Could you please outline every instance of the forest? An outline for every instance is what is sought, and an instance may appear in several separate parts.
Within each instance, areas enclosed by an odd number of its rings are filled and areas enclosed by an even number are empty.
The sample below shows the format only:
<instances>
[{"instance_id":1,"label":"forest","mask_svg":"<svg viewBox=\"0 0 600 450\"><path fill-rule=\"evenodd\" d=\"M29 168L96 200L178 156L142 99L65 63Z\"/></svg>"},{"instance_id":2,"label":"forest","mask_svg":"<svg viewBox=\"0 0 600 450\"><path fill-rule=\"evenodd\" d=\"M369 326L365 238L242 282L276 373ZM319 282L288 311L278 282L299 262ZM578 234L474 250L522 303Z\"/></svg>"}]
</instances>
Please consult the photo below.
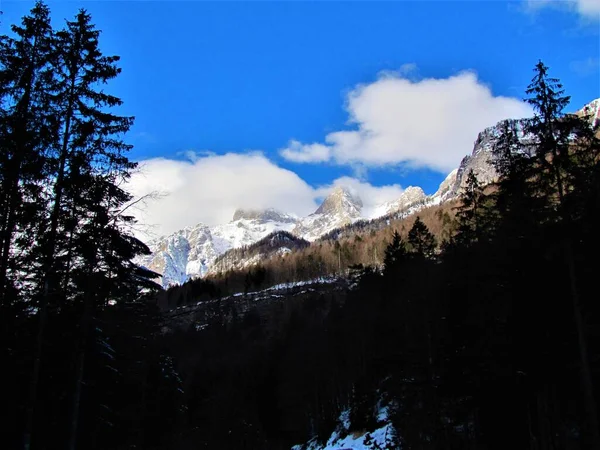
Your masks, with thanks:
<instances>
[{"instance_id":1,"label":"forest","mask_svg":"<svg viewBox=\"0 0 600 450\"><path fill-rule=\"evenodd\" d=\"M564 113L571 98L543 61L536 64L525 97L536 113L524 123L505 120L493 152L499 179L491 186L482 186L472 172L459 202L411 217L339 230L312 244L299 240L290 254L162 291L155 274L131 261L150 249L133 235L130 205L136 200L123 187L137 164L128 158L127 133L135 119L116 114L122 100L104 92L119 73L119 57L102 54L99 33L85 9L55 30L48 7L40 1L7 36L0 36L0 300L2 449L286 449L312 440L323 443L335 429L341 413L349 411L350 427L359 434L378 426L378 410L385 404L395 431L388 449L579 450L600 448L598 413L600 370L600 313L596 281L600 245L600 129L588 118ZM345 288L313 290L241 310L219 299L237 292L242 301L250 293L274 284L333 275L352 279ZM206 304L214 313L204 321L176 327L164 316L166 311L189 303ZM266 241L231 254L232 259L266 249Z\"/></svg>"}]
</instances>

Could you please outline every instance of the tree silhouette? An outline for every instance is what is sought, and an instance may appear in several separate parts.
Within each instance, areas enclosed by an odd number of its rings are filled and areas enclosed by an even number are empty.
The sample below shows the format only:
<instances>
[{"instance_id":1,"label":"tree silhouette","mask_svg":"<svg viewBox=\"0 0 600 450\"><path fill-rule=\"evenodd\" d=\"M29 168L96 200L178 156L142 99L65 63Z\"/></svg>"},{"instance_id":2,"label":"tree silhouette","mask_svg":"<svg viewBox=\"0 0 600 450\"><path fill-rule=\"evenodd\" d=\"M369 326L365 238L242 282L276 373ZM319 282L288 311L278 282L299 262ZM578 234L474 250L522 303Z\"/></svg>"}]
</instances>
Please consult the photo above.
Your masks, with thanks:
<instances>
[{"instance_id":1,"label":"tree silhouette","mask_svg":"<svg viewBox=\"0 0 600 450\"><path fill-rule=\"evenodd\" d=\"M422 221L418 215L413 225L408 234L408 242L411 247L414 254L421 257L430 258L434 255L436 247L436 241L434 236L430 232L426 225Z\"/></svg>"}]
</instances>

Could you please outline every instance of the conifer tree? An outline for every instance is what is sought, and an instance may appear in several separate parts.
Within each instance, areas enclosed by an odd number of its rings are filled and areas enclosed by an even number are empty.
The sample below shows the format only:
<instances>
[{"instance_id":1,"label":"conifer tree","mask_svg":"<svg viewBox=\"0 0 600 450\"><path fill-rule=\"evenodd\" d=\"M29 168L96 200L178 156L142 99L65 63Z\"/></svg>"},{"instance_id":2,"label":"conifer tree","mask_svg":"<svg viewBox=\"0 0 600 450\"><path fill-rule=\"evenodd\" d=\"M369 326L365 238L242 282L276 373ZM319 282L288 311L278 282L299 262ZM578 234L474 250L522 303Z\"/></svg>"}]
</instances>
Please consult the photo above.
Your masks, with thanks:
<instances>
[{"instance_id":1,"label":"conifer tree","mask_svg":"<svg viewBox=\"0 0 600 450\"><path fill-rule=\"evenodd\" d=\"M13 25L14 37L3 37L0 43L0 105L2 110L0 121L0 304L11 309L3 312L2 317L15 319L17 312L14 308L18 295L21 304L37 307L31 300L32 275L38 263L35 250L37 231L42 226L47 182L47 151L56 138L57 124L53 101L55 85L55 36L50 23L50 11L44 3L38 2L27 16L22 19L21 26ZM33 410L36 397L40 360L38 351L36 352L24 437L26 449L30 445L33 422ZM43 329L46 316L42 306L39 310L38 331ZM9 327L3 327L3 331L9 332Z\"/></svg>"},{"instance_id":2,"label":"conifer tree","mask_svg":"<svg viewBox=\"0 0 600 450\"><path fill-rule=\"evenodd\" d=\"M570 101L570 96L566 96L561 82L556 78L549 76L549 68L540 60L535 67L535 75L526 91L529 96L526 100L535 110L534 117L528 121L525 131L534 137L535 150L541 175L540 180L544 184L543 190L549 200L556 204L562 203L567 187L567 179L571 162L569 149L574 124L572 120L566 120L563 111Z\"/></svg>"},{"instance_id":3,"label":"conifer tree","mask_svg":"<svg viewBox=\"0 0 600 450\"><path fill-rule=\"evenodd\" d=\"M55 85L55 73L54 35L50 22L50 11L44 3L37 2L28 16L23 17L21 26L12 25L13 37L4 36L0 44L0 103L2 110L0 121L0 297L5 304L10 296L10 288L20 278L22 283L24 276L18 268L32 263L21 260L19 264L14 260L28 254L27 250L33 243L32 232L40 221L40 210L44 207L43 184L45 172L45 155L47 148L55 138L57 125L52 107L52 96ZM19 252L13 252L17 239ZM21 284L18 289L23 292L26 286Z\"/></svg>"},{"instance_id":4,"label":"conifer tree","mask_svg":"<svg viewBox=\"0 0 600 450\"><path fill-rule=\"evenodd\" d=\"M545 201L539 190L539 185L536 181L538 174L535 153L535 146L526 143L518 136L523 132L522 125L516 121L508 120L500 123L500 132L492 150L494 155L493 164L500 177L496 183L497 190L492 196L494 210L490 212L489 219L501 226L494 231L501 234L503 239L510 239L514 237L522 241L536 236L539 225L544 221L542 214L545 208Z\"/></svg>"},{"instance_id":5,"label":"conifer tree","mask_svg":"<svg viewBox=\"0 0 600 450\"><path fill-rule=\"evenodd\" d=\"M483 188L472 170L470 170L467 176L466 184L461 197L461 204L457 209L456 215L458 223L457 235L454 238L462 244L467 245L476 242L481 242L485 235L490 233L489 215L491 214L489 209L487 196L484 193Z\"/></svg>"},{"instance_id":6,"label":"conifer tree","mask_svg":"<svg viewBox=\"0 0 600 450\"><path fill-rule=\"evenodd\" d=\"M392 236L392 241L387 247L385 251L384 262L384 266L385 272L389 272L393 270L405 259L407 254L406 245L397 230L395 230Z\"/></svg>"},{"instance_id":7,"label":"conifer tree","mask_svg":"<svg viewBox=\"0 0 600 450\"><path fill-rule=\"evenodd\" d=\"M427 258L433 257L436 247L436 241L433 235L422 221L419 216L417 216L414 224L408 234L408 242L411 247L414 254Z\"/></svg>"}]
</instances>

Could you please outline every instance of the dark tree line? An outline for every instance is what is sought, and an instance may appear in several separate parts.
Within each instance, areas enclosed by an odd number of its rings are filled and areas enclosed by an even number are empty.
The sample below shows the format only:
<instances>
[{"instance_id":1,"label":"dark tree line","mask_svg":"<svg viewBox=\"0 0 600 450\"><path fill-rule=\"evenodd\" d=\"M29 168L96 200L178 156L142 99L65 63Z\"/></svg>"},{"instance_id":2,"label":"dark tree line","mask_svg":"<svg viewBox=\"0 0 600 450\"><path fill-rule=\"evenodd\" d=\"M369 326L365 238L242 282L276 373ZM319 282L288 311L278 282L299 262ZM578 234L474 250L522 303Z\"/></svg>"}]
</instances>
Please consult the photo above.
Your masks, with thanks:
<instances>
[{"instance_id":1,"label":"dark tree line","mask_svg":"<svg viewBox=\"0 0 600 450\"><path fill-rule=\"evenodd\" d=\"M123 102L105 91L105 85L119 74L118 57L103 55L99 43L100 33L94 26L88 13L82 9L59 30L52 27L49 8L39 1L9 36L0 36L0 308L1 358L4 376L0 394L3 420L2 447L30 449L79 448L125 448L158 446L166 434L158 432L156 412L178 414L177 385L172 366L167 363L156 340L158 319L150 294L155 289L154 274L132 263L133 258L150 250L130 234L133 218L125 212L132 197L122 188L136 165L126 157L131 147L122 139L133 123L133 117L120 116L114 111ZM161 418L159 427L170 429L168 416Z\"/></svg>"}]
</instances>

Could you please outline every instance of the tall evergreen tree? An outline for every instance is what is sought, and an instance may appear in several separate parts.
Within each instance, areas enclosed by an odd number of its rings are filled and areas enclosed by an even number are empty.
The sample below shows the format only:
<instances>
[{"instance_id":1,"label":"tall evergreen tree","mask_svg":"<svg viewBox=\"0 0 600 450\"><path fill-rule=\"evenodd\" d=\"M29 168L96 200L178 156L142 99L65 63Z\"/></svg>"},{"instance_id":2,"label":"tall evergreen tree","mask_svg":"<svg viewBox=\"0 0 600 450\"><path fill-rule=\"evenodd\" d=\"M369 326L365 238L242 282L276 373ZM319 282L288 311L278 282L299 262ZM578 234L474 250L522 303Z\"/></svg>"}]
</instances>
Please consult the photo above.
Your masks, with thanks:
<instances>
[{"instance_id":1,"label":"tall evergreen tree","mask_svg":"<svg viewBox=\"0 0 600 450\"><path fill-rule=\"evenodd\" d=\"M569 280L571 297L578 339L579 355L581 367L581 377L588 419L589 443L595 448L600 448L600 435L597 409L594 393L583 314L581 308L580 291L571 233L571 216L567 213L565 198L572 190L575 185L573 178L575 171L574 162L578 159L572 156L573 149L576 145L574 140L582 130L589 129L589 124L585 124L582 119L574 115L565 115L563 111L570 101L559 80L550 76L548 67L540 61L535 68L535 75L526 92L530 97L526 99L535 109L534 117L527 126L526 131L534 136L536 149L537 161L539 165L539 181L550 208L550 214L554 213L555 221L559 222L559 232L563 235L560 240L567 270L565 276ZM578 151L587 153L591 148L583 148Z\"/></svg>"},{"instance_id":2,"label":"tall evergreen tree","mask_svg":"<svg viewBox=\"0 0 600 450\"><path fill-rule=\"evenodd\" d=\"M52 105L55 86L55 38L50 22L50 12L45 4L38 2L27 16L23 18L21 26L12 26L14 37L3 37L0 43L0 102L2 109L0 120L0 302L7 309L1 313L3 319L15 318L18 311L13 307L22 305L31 308L37 306L32 301L32 275L37 264L35 251L36 231L43 222L47 181L47 151L55 139L58 126ZM33 407L36 397L36 389L32 386L26 420L25 441L26 449L30 445L33 420ZM38 328L43 330L45 315L40 309ZM40 359L35 357L34 377L37 381ZM11 325L1 326L10 341Z\"/></svg>"},{"instance_id":3,"label":"tall evergreen tree","mask_svg":"<svg viewBox=\"0 0 600 450\"><path fill-rule=\"evenodd\" d=\"M475 242L481 242L485 236L489 237L491 231L489 198L485 195L483 188L472 170L470 170L467 176L466 184L461 197L461 204L457 209L456 218L458 222L458 227L454 239L464 245L468 245Z\"/></svg>"},{"instance_id":4,"label":"tall evergreen tree","mask_svg":"<svg viewBox=\"0 0 600 450\"><path fill-rule=\"evenodd\" d=\"M386 248L384 258L384 268L386 272L390 272L399 266L407 256L406 244L396 229L392 236L392 241Z\"/></svg>"},{"instance_id":5,"label":"tall evergreen tree","mask_svg":"<svg viewBox=\"0 0 600 450\"><path fill-rule=\"evenodd\" d=\"M12 296L11 289L15 283L23 283L24 273L19 268L32 262L19 260L33 244L32 231L39 224L44 195L45 156L47 149L55 139L57 124L51 104L55 80L54 34L50 22L50 11L44 3L37 2L29 15L24 17L21 26L12 25L13 37L4 37L0 43L0 103L2 107L0 123L0 298L5 305ZM25 290L26 285L20 284L18 290ZM15 248L16 239L19 245Z\"/></svg>"},{"instance_id":6,"label":"tall evergreen tree","mask_svg":"<svg viewBox=\"0 0 600 450\"><path fill-rule=\"evenodd\" d=\"M436 241L433 235L422 221L418 215L411 229L408 234L408 242L411 247L414 254L418 256L429 258L433 257L436 247Z\"/></svg>"}]
</instances>

